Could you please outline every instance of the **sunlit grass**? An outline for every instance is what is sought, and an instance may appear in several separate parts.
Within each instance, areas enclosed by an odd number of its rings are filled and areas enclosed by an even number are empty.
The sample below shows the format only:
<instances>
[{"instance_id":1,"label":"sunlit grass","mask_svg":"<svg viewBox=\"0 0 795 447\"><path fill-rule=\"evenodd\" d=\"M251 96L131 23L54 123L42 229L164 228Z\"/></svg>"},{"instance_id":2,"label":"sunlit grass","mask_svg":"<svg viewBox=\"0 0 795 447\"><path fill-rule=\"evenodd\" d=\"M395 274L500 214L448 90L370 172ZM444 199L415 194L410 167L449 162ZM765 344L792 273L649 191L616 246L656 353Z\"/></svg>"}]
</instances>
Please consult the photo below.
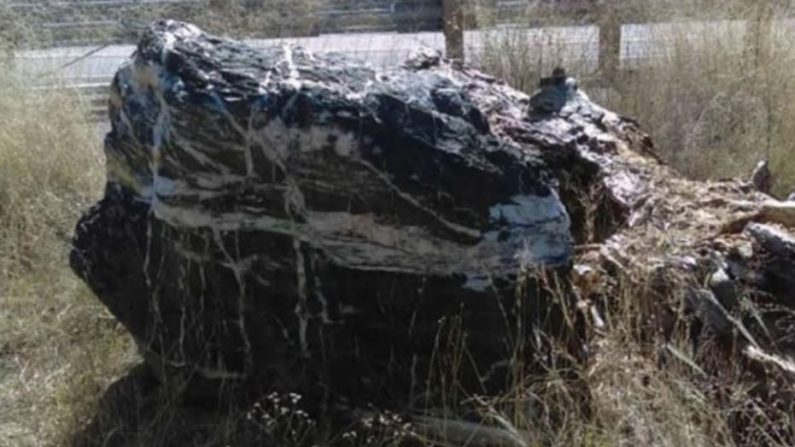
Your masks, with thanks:
<instances>
[{"instance_id":1,"label":"sunlit grass","mask_svg":"<svg viewBox=\"0 0 795 447\"><path fill-rule=\"evenodd\" d=\"M126 333L67 267L70 234L80 214L101 195L104 178L101 136L78 100L63 91L33 91L24 81L0 73L0 403L0 446L63 444L102 410L97 405L110 383L129 370L138 359ZM621 445L687 446L733 445L732 416L747 403L742 381L719 384L731 390L727 402L718 402L705 389L702 374L694 365L686 334L679 334L668 342L681 361L663 363L646 335L655 330L644 325L650 312L641 277L637 287L622 287L604 316L607 326L590 339L589 358L572 360L560 347L539 372L524 378L505 394L488 398L458 394L441 413L461 418L465 409L476 408L480 416L509 433L518 433L528 446L606 446ZM795 138L795 47L783 21L777 24L770 58L750 64L734 24L723 22L695 34L686 26L673 25L652 36L666 45L656 58L623 69L603 97L606 106L639 120L655 141L661 155L684 174L700 178L744 175L758 159L769 157L778 180L777 191L786 192L795 186L795 158L789 154ZM486 34L480 65L517 88L532 92L539 78L564 59L573 58L550 31L543 31L544 44L530 44L523 31ZM258 408L225 408L201 421L210 434L204 445L233 445L249 434L237 431L244 420L265 436L285 436L280 445L304 445L309 438L303 430L315 430L304 418L274 420L268 411L281 414L283 408L266 399ZM212 30L241 37L239 30L260 26L280 26L280 22L241 16L239 3L222 1L197 19ZM181 411L168 394L159 396L157 416L135 433L122 432L147 445L167 445ZM351 433L331 436L331 445L397 445L393 438ZM566 67L587 85L597 77L588 61ZM648 5L647 17L670 21L677 18L669 12ZM311 5L293 13L302 28ZM114 413L102 414L109 433L115 430ZM549 16L549 23L561 24L560 17ZM669 297L673 308L681 297Z\"/></svg>"},{"instance_id":2,"label":"sunlit grass","mask_svg":"<svg viewBox=\"0 0 795 447\"><path fill-rule=\"evenodd\" d=\"M127 337L99 303L68 268L67 259L72 231L79 214L97 198L102 190L104 171L100 140L94 126L87 121L78 102L64 93L33 91L22 81L3 73L0 77L0 195L0 348L0 394L3 405L0 411L0 446L38 445L57 438L75 427L97 396L130 354Z\"/></svg>"}]
</instances>

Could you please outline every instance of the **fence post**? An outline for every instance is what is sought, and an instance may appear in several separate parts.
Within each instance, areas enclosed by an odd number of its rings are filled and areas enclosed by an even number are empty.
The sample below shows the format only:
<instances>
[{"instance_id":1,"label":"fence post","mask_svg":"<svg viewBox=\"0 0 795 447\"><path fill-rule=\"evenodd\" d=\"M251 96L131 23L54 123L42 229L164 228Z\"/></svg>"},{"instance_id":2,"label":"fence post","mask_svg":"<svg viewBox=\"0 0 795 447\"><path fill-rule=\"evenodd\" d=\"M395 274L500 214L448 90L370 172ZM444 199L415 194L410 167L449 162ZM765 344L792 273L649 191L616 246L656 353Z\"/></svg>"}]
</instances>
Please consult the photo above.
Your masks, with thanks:
<instances>
[{"instance_id":1,"label":"fence post","mask_svg":"<svg viewBox=\"0 0 795 447\"><path fill-rule=\"evenodd\" d=\"M598 60L599 72L603 81L609 85L615 81L620 62L621 36L621 26L622 22L619 16L617 8L611 7L611 3L606 1L598 5L597 12L597 24L599 28L599 47Z\"/></svg>"},{"instance_id":2,"label":"fence post","mask_svg":"<svg viewBox=\"0 0 795 447\"><path fill-rule=\"evenodd\" d=\"M443 12L443 31L445 39L446 51L446 57L461 63L464 61L464 17L462 4L462 0L442 0Z\"/></svg>"},{"instance_id":3,"label":"fence post","mask_svg":"<svg viewBox=\"0 0 795 447\"><path fill-rule=\"evenodd\" d=\"M751 61L752 67L757 68L767 63L771 54L771 42L773 23L773 17L774 13L772 0L756 0L753 16L747 22L745 50L746 52L746 60Z\"/></svg>"}]
</instances>

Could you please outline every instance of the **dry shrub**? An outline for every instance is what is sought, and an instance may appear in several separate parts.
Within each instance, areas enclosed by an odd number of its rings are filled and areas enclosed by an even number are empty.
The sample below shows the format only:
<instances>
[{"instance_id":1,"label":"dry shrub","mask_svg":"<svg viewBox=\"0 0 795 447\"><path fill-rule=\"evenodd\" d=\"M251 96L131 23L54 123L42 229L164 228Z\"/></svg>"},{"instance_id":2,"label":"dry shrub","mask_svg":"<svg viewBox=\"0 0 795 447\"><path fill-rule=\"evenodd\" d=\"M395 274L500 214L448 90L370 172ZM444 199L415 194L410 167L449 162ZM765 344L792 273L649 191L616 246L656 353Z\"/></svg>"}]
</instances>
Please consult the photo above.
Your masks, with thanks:
<instances>
[{"instance_id":1,"label":"dry shrub","mask_svg":"<svg viewBox=\"0 0 795 447\"><path fill-rule=\"evenodd\" d=\"M790 118L793 112L792 101L795 97L795 84L788 75L795 67L792 44L789 40L777 37L770 57L756 64L745 51L743 39L737 37L743 29L740 22L720 22L708 26L683 24L657 27L652 37L663 48L658 57L622 73L612 106L626 114L637 118L651 134L662 155L684 174L697 178L716 178L747 175L758 159L769 158L778 179L778 190L782 192L792 187L795 175L789 154L794 134Z\"/></svg>"},{"instance_id":2,"label":"dry shrub","mask_svg":"<svg viewBox=\"0 0 795 447\"><path fill-rule=\"evenodd\" d=\"M596 46L598 35L595 30L577 29L570 27L557 27L538 29L516 28L495 28L481 30L477 41L468 43L472 48L471 54L472 62L480 66L496 77L504 80L513 87L531 93L542 76L547 76L555 66L565 66L568 71L578 76L582 83L590 78L596 67L588 57L588 51ZM564 33L576 32L581 33L585 45L568 47L560 36Z\"/></svg>"}]
</instances>

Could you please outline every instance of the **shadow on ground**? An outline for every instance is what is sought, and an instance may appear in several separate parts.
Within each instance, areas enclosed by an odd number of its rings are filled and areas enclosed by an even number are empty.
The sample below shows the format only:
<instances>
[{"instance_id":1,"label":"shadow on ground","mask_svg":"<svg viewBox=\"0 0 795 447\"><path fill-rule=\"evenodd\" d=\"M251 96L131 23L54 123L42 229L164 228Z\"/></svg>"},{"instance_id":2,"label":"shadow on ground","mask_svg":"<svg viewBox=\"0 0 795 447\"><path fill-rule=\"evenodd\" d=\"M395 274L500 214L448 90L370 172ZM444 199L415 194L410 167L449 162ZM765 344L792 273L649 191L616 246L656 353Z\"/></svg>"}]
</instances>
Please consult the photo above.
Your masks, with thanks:
<instances>
[{"instance_id":1,"label":"shadow on ground","mask_svg":"<svg viewBox=\"0 0 795 447\"><path fill-rule=\"evenodd\" d=\"M173 393L168 393L143 364L132 369L127 375L111 385L102 397L92 420L69 440L71 447L146 446L222 446L226 445L241 446L277 446L258 424L246 417L246 412L229 404L225 408L200 406L174 400Z\"/></svg>"}]
</instances>

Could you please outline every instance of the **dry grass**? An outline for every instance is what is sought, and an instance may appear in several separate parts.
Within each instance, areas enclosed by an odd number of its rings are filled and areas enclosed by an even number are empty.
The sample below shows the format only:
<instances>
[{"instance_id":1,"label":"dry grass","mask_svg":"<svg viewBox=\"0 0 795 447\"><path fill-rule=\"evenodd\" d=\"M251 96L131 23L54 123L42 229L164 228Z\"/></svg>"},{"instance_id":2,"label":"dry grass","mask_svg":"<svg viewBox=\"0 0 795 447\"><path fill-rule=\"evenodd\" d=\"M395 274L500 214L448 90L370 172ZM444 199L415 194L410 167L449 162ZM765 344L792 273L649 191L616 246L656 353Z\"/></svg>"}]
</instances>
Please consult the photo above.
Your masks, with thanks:
<instances>
[{"instance_id":1,"label":"dry grass","mask_svg":"<svg viewBox=\"0 0 795 447\"><path fill-rule=\"evenodd\" d=\"M140 32L151 21L166 18L191 22L210 32L221 35L256 37L257 38L298 36L311 35L326 24L316 12L327 5L328 0L198 0L187 2L158 2L134 3L121 7L96 2L86 5L64 2L54 5L43 2L29 1L30 6L13 8L0 3L0 56L6 51L12 49L58 46L102 45L106 44L135 43ZM356 20L369 20L366 16Z\"/></svg>"},{"instance_id":2,"label":"dry grass","mask_svg":"<svg viewBox=\"0 0 795 447\"><path fill-rule=\"evenodd\" d=\"M38 445L59 437L73 429L107 383L122 369L130 354L127 338L100 304L70 272L66 262L71 231L80 211L96 199L101 190L104 172L98 135L83 118L80 103L61 93L44 94L31 91L7 75L2 75L0 85L0 188L0 346L0 394L3 404L0 410L0 446Z\"/></svg>"},{"instance_id":3,"label":"dry grass","mask_svg":"<svg viewBox=\"0 0 795 447\"><path fill-rule=\"evenodd\" d=\"M234 445L250 439L277 439L277 446L307 445L313 422L277 396L250 408L229 408L211 415L186 415L167 393L155 397L156 412L140 426L122 426L124 407L116 414L98 404L110 383L123 374L138 360L128 336L69 270L66 261L68 239L78 215L100 195L104 173L99 135L85 119L78 101L62 92L34 92L4 72L0 80L0 273L0 446L63 444L99 411L99 433L122 433L132 445L169 445L176 427L192 417L203 421L204 445ZM720 384L706 382L696 360L705 353L693 352L685 333L675 335L667 342L674 357L661 352L644 320L653 311L642 288L625 287L603 316L608 325L593 335L588 361L572 361L564 349L554 350L537 373L520 382L509 393L489 399L448 394L448 415L474 408L485 419L511 433L520 433L528 446L698 445L736 445L733 422L750 404L740 381L729 372ZM657 58L623 69L609 88L592 92L609 106L637 119L652 135L661 154L683 172L695 177L719 177L744 174L757 159L770 156L780 193L795 187L795 158L789 155L795 136L795 53L792 40L779 23L770 56L751 64L733 24L722 23L697 33L685 26L659 27L651 37L666 42L666 49ZM559 43L555 30L545 30L542 44L529 44L525 32L503 32L487 35L481 65L516 87L531 91L540 76L562 62L588 86L599 79L594 64ZM234 29L267 25L239 15L239 4L219 2L200 19L218 31L241 35ZM388 436L373 437L372 432L351 431L329 439L333 445L394 445L402 420L385 417L382 421ZM562 25L564 18L529 11L534 20ZM671 20L671 10L643 10L647 17ZM731 10L751 16L750 2L734 1ZM134 404L143 399L132 386L122 401ZM728 9L717 1L703 8ZM751 429L766 433L764 421ZM669 297L671 308L677 309L677 297ZM722 388L722 400L709 390ZM769 445L786 445L783 441L768 439ZM89 441L102 446L103 437ZM678 14L702 12L695 8Z\"/></svg>"},{"instance_id":4,"label":"dry grass","mask_svg":"<svg viewBox=\"0 0 795 447\"><path fill-rule=\"evenodd\" d=\"M682 27L672 26L664 31L673 35L666 51L653 63L625 74L612 105L617 109L640 120L651 133L665 158L686 175L699 178L746 175L759 159L768 158L779 181L777 187L780 193L789 192L795 185L795 167L791 156L795 134L790 118L794 114L795 84L789 75L795 67L795 48L783 23L776 23L775 44L770 55L757 65L742 50L742 40L737 37L738 24L725 22L701 29L698 33L688 32Z\"/></svg>"}]
</instances>

